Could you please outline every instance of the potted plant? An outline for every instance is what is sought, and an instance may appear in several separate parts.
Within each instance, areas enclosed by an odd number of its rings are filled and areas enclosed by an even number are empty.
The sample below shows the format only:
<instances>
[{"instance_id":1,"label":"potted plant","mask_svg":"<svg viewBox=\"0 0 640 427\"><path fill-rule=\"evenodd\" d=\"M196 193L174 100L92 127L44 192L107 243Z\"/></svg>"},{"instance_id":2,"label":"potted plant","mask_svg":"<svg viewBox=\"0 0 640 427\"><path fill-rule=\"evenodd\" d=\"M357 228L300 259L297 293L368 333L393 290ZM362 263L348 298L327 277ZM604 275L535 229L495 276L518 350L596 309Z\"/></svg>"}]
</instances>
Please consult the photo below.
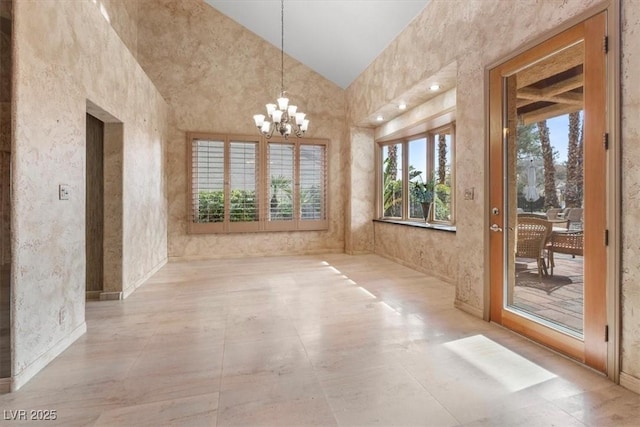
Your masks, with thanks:
<instances>
[{"instance_id":1,"label":"potted plant","mask_svg":"<svg viewBox=\"0 0 640 427\"><path fill-rule=\"evenodd\" d=\"M429 222L432 216L433 205L434 197L435 183L433 179L429 180L426 182L422 181L421 175L419 176L420 180L418 181L412 181L411 191L414 199L421 204L425 222Z\"/></svg>"}]
</instances>

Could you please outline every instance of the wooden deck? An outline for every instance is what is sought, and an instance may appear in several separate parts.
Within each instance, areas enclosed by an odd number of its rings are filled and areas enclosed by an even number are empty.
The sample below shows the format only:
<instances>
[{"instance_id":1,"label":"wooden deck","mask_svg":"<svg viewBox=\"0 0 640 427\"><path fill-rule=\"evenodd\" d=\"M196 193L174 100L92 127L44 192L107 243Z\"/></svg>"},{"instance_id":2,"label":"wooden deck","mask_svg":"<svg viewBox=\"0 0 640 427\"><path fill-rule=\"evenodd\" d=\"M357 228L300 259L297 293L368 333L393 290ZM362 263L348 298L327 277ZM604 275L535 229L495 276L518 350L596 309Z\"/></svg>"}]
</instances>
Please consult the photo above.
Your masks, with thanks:
<instances>
[{"instance_id":1,"label":"wooden deck","mask_svg":"<svg viewBox=\"0 0 640 427\"><path fill-rule=\"evenodd\" d=\"M514 306L529 313L547 320L564 326L578 333L583 334L583 286L584 282L583 269L583 257L577 255L574 259L571 255L555 254L554 276L544 276L540 280L535 266L522 272L518 272L514 292Z\"/></svg>"}]
</instances>

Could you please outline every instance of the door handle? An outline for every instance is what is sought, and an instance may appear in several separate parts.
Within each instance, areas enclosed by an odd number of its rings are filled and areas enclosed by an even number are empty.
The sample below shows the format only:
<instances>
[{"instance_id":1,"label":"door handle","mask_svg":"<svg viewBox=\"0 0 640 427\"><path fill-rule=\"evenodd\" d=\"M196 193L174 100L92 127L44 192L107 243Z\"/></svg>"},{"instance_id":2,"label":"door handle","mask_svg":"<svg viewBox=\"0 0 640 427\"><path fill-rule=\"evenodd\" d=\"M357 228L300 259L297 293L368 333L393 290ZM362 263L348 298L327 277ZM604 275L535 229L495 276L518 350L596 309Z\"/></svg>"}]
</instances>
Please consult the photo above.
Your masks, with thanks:
<instances>
[{"instance_id":1,"label":"door handle","mask_svg":"<svg viewBox=\"0 0 640 427\"><path fill-rule=\"evenodd\" d=\"M490 227L490 230L494 232L501 232L504 230L496 224L492 224Z\"/></svg>"}]
</instances>

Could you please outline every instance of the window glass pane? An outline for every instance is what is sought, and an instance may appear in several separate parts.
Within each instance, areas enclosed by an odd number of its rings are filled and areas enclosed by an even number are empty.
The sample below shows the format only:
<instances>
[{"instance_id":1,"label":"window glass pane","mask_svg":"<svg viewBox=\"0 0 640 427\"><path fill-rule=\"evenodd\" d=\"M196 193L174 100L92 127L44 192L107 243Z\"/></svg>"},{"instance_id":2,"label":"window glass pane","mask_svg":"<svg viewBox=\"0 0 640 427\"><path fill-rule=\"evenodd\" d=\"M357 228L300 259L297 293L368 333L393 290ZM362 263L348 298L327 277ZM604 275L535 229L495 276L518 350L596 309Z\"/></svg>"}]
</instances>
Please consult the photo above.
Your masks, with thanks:
<instances>
[{"instance_id":1,"label":"window glass pane","mask_svg":"<svg viewBox=\"0 0 640 427\"><path fill-rule=\"evenodd\" d=\"M428 211L428 205L433 199L433 195L430 189L427 167L427 138L421 138L409 142L409 215L410 219L426 219L426 215Z\"/></svg>"},{"instance_id":2,"label":"window glass pane","mask_svg":"<svg viewBox=\"0 0 640 427\"><path fill-rule=\"evenodd\" d=\"M202 223L223 222L224 218L224 142L194 139L192 143L192 182L193 222Z\"/></svg>"},{"instance_id":3,"label":"window glass pane","mask_svg":"<svg viewBox=\"0 0 640 427\"><path fill-rule=\"evenodd\" d=\"M269 220L293 220L293 189L294 167L294 145L290 144L276 143L269 143L268 156L269 168L268 172L269 182L269 189L268 193L269 201Z\"/></svg>"},{"instance_id":4,"label":"window glass pane","mask_svg":"<svg viewBox=\"0 0 640 427\"><path fill-rule=\"evenodd\" d=\"M434 157L435 161L434 170L435 183L434 212L434 220L439 221L451 221L451 209L452 205L451 200L452 171L451 167L452 163L452 144L451 131L448 129L434 135Z\"/></svg>"},{"instance_id":5,"label":"window glass pane","mask_svg":"<svg viewBox=\"0 0 640 427\"><path fill-rule=\"evenodd\" d=\"M258 166L257 155L258 145L254 142L230 142L230 221L235 222L258 221L258 204L256 192L256 181L258 174Z\"/></svg>"},{"instance_id":6,"label":"window glass pane","mask_svg":"<svg viewBox=\"0 0 640 427\"><path fill-rule=\"evenodd\" d=\"M383 192L382 196L383 204L383 216L401 218L402 214L402 146L401 144L382 146L382 166Z\"/></svg>"},{"instance_id":7,"label":"window glass pane","mask_svg":"<svg viewBox=\"0 0 640 427\"><path fill-rule=\"evenodd\" d=\"M311 145L300 145L300 202L301 220L320 220L325 219L325 213L324 209L325 201L325 146Z\"/></svg>"}]
</instances>

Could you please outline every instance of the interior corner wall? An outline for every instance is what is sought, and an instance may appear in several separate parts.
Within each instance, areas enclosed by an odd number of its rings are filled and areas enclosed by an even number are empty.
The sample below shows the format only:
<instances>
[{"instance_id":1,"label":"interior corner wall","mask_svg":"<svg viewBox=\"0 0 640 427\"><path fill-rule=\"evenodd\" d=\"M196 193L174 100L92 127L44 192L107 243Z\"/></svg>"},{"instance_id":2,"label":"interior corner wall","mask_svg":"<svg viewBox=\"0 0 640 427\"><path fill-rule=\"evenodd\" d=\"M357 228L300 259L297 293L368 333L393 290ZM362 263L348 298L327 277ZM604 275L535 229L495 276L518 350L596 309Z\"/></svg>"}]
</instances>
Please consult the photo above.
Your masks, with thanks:
<instances>
[{"instance_id":1,"label":"interior corner wall","mask_svg":"<svg viewBox=\"0 0 640 427\"><path fill-rule=\"evenodd\" d=\"M485 260L487 207L485 187L486 137L485 68L531 41L544 36L569 20L608 2L597 0L567 0L561 2L519 1L516 6L500 0L471 1L430 1L423 11L346 91L350 123L357 123L437 71L443 65L457 60L456 179L457 220L456 251L461 254L455 267L458 276L452 278L456 286L456 306L480 316L484 312L486 277ZM640 161L640 129L637 119L640 115L640 87L633 71L640 67L640 43L635 35L640 32L640 13L635 0L622 0L622 60L621 69L622 91L621 109L622 157L622 311L621 358L622 376L628 386L635 385L635 390L640 392L640 333L637 329L640 309L640 269L637 264L640 230L636 225L640 220L640 199L637 195L640 182L636 166ZM448 245L446 234L439 237L433 232L428 235L434 246ZM466 188L475 188L475 200L462 200Z\"/></svg>"},{"instance_id":2,"label":"interior corner wall","mask_svg":"<svg viewBox=\"0 0 640 427\"><path fill-rule=\"evenodd\" d=\"M373 243L374 237L373 232L372 213L375 208L375 185L363 185L363 183L373 183L375 179L375 170L372 166L375 162L375 152L374 133L373 129L354 127L350 127L348 137L348 149L345 155L347 161L345 167L349 174L347 189L348 193L347 197L348 201L345 231L345 252L349 254L373 253Z\"/></svg>"},{"instance_id":3,"label":"interior corner wall","mask_svg":"<svg viewBox=\"0 0 640 427\"><path fill-rule=\"evenodd\" d=\"M122 180L123 228L123 288L135 287L167 260L167 199L163 169L166 132L167 105L100 10L100 2L84 1L63 2L17 1L14 5L14 85L13 136L15 153L13 169L12 248L14 256L12 262L12 353L13 389L19 388L85 331L85 196L85 139L87 99L124 123ZM58 184L67 184L70 189L70 200L58 200Z\"/></svg>"},{"instance_id":4,"label":"interior corner wall","mask_svg":"<svg viewBox=\"0 0 640 427\"><path fill-rule=\"evenodd\" d=\"M118 35L122 41L132 54L137 58L138 31L137 22L140 9L140 1L136 0L96 0L96 2L101 14L106 17L114 30Z\"/></svg>"},{"instance_id":5,"label":"interior corner wall","mask_svg":"<svg viewBox=\"0 0 640 427\"><path fill-rule=\"evenodd\" d=\"M281 72L280 50L200 0L142 0L140 6L145 13L139 15L138 36L138 55L140 63L169 103L171 112L166 168L168 180L169 214L169 255L171 259L187 259L277 255L293 255L344 251L345 174L341 166L345 131L345 91L287 55L284 59L286 89L290 98L311 121L307 138L329 138L329 231L317 231L214 234L188 235L186 133L192 131L225 134L257 135L252 115L264 112L266 103L275 101L279 93Z\"/></svg>"}]
</instances>

